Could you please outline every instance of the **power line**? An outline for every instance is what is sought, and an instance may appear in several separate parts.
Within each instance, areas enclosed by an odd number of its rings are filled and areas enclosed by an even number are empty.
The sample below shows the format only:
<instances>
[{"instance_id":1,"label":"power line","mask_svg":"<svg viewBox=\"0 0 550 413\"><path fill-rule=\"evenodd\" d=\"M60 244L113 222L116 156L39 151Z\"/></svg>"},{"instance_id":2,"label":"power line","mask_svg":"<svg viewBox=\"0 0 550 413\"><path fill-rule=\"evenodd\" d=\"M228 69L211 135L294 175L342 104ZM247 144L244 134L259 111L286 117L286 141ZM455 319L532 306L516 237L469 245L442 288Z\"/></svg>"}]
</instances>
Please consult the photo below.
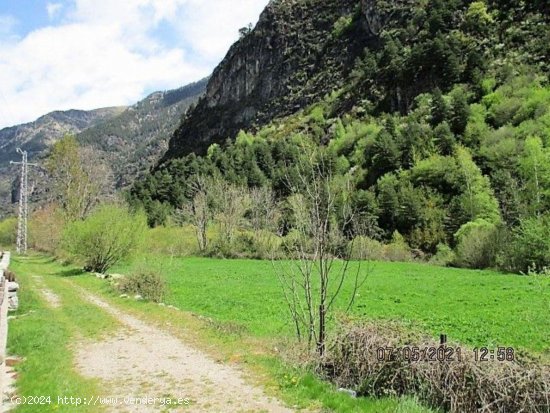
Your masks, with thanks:
<instances>
[{"instance_id":1,"label":"power line","mask_svg":"<svg viewBox=\"0 0 550 413\"><path fill-rule=\"evenodd\" d=\"M27 232L28 210L28 166L36 166L36 164L28 163L28 156L27 151L20 150L22 149L17 147L17 153L22 154L22 161L18 162L10 161L10 164L20 164L21 166L20 188L19 193L19 210L18 221L17 244L17 252L25 254L27 251Z\"/></svg>"}]
</instances>

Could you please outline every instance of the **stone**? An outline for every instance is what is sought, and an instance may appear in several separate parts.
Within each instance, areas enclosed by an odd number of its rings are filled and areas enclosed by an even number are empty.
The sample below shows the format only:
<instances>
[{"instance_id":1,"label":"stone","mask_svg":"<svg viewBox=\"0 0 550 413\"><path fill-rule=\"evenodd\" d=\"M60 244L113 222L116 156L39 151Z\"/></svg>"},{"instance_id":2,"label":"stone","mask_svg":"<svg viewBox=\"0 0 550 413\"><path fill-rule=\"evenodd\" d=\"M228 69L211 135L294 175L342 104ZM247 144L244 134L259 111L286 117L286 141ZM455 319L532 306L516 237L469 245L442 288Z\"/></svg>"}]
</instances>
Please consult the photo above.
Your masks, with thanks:
<instances>
[{"instance_id":1,"label":"stone","mask_svg":"<svg viewBox=\"0 0 550 413\"><path fill-rule=\"evenodd\" d=\"M8 288L8 292L14 292L18 291L19 287L19 284L16 282L8 282L7 284Z\"/></svg>"},{"instance_id":2,"label":"stone","mask_svg":"<svg viewBox=\"0 0 550 413\"><path fill-rule=\"evenodd\" d=\"M291 0L287 1L271 1L262 12L256 27L232 46L223 60L214 71L208 83L205 95L198 103L195 109L187 114L169 142L169 149L160 163L192 153L203 154L212 143L223 144L227 138L234 139L240 130L250 130L267 124L275 118L289 115L309 105L344 84L346 68L351 67L364 48L354 45L359 39L343 36L336 38L326 33L341 16L352 16L356 11L358 0L329 0L309 2Z\"/></svg>"},{"instance_id":3,"label":"stone","mask_svg":"<svg viewBox=\"0 0 550 413\"><path fill-rule=\"evenodd\" d=\"M8 297L8 310L17 310L18 308L18 298L16 294L12 295L14 296Z\"/></svg>"},{"instance_id":4,"label":"stone","mask_svg":"<svg viewBox=\"0 0 550 413\"><path fill-rule=\"evenodd\" d=\"M338 388L337 392L345 393L349 395L354 398L358 397L357 396L357 392L353 390L349 389L342 388Z\"/></svg>"}]
</instances>

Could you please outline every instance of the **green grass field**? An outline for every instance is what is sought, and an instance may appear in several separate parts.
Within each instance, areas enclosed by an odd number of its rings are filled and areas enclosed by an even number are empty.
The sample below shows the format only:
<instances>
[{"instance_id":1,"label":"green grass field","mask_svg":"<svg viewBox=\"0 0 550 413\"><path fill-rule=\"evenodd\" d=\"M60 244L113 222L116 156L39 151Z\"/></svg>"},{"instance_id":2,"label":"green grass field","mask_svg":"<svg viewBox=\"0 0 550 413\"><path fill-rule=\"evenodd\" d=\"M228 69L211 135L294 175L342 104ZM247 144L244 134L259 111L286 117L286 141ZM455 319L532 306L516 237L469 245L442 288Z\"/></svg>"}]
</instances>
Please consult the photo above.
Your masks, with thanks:
<instances>
[{"instance_id":1,"label":"green grass field","mask_svg":"<svg viewBox=\"0 0 550 413\"><path fill-rule=\"evenodd\" d=\"M62 395L70 393L92 395L98 392L97 383L80 377L71 366L71 341L77 337L97 337L115 327L116 322L82 301L66 280L101 295L112 303L149 321L171 326L173 331L219 359L245 364L268 390L289 404L309 409L342 412L382 412L423 413L432 412L409 398L393 399L353 399L336 391L331 385L324 383L305 370L287 365L272 349L292 336L287 310L282 299L281 290L271 262L244 260L221 260L201 258L174 258L163 256L142 257L116 267L111 272L129 273L133 267L144 265L159 270L166 278L171 292L165 301L183 310L179 312L151 303L119 298L106 282L45 257L35 256L27 259L15 258L12 267L22 284L20 317L10 322L9 352L27 358L18 367L20 375L18 384L21 395L41 394ZM546 278L505 275L494 272L451 269L411 263L375 263L353 311L357 316L369 319L397 320L433 335L444 332L454 341L474 346L511 346L547 356L550 348L550 280ZM58 309L48 308L34 290L36 286L32 275L42 275L46 286L60 295L64 306ZM18 411L34 411L23 405ZM210 317L209 322L192 314Z\"/></svg>"},{"instance_id":2,"label":"green grass field","mask_svg":"<svg viewBox=\"0 0 550 413\"><path fill-rule=\"evenodd\" d=\"M17 412L45 412L49 411L64 412L91 412L102 411L101 406L76 406L56 403L58 396L90 397L100 395L96 381L83 378L74 369L72 355L72 343L78 339L94 339L113 330L119 324L115 319L81 299L64 277L60 276L68 270L49 258L13 258L11 269L17 273L17 280L20 285L19 297L20 307L16 312L9 314L15 317L9 321L8 344L8 354L20 356L24 360L15 367L18 373L17 386L17 396L49 396L51 403L39 405L21 404L17 406ZM42 288L38 284L35 276L40 276L45 287L56 293L62 304L59 308L49 307L37 289Z\"/></svg>"},{"instance_id":3,"label":"green grass field","mask_svg":"<svg viewBox=\"0 0 550 413\"><path fill-rule=\"evenodd\" d=\"M229 363L241 363L256 376L255 381L265 386L270 394L278 396L289 405L314 411L389 413L434 413L410 397L377 399L373 398L352 398L345 394L337 392L333 386L320 380L306 370L287 365L273 353L268 343L247 334L240 336L228 335L223 331L187 312L173 310L153 303L119 298L106 282L86 274L71 266L63 266L47 257L33 256L29 258L14 257L11 267L16 273L21 286L20 294L21 306L16 314L17 318L10 321L9 342L9 353L24 357L24 361L17 365L18 377L18 396L43 395L50 396L54 403L40 407L40 411L76 411L83 412L98 411L99 407L59 405L55 402L58 396L88 397L102 395L98 382L81 377L74 369L72 341L84 338L99 338L117 326L117 321L81 299L73 285L78 285L102 296L113 304L149 322L165 325L176 335L209 353L215 358L224 360ZM46 287L60 296L62 306L56 310L49 307L38 292L34 275L41 275ZM16 412L36 412L37 405L19 405ZM211 259L212 263L224 263Z\"/></svg>"},{"instance_id":4,"label":"green grass field","mask_svg":"<svg viewBox=\"0 0 550 413\"><path fill-rule=\"evenodd\" d=\"M357 300L353 312L366 318L400 320L435 336L445 332L450 340L474 346L510 346L532 352L550 354L550 278L508 275L490 271L477 271L437 267L423 264L378 262L373 264L370 274ZM292 334L286 307L283 301L280 285L271 262L248 260L218 260L202 258L185 258L149 257L142 262L162 272L168 281L171 293L166 302L185 310L192 311L221 321L240 325L254 335L262 337L274 337ZM114 267L113 272L127 272L131 270L131 264Z\"/></svg>"}]
</instances>

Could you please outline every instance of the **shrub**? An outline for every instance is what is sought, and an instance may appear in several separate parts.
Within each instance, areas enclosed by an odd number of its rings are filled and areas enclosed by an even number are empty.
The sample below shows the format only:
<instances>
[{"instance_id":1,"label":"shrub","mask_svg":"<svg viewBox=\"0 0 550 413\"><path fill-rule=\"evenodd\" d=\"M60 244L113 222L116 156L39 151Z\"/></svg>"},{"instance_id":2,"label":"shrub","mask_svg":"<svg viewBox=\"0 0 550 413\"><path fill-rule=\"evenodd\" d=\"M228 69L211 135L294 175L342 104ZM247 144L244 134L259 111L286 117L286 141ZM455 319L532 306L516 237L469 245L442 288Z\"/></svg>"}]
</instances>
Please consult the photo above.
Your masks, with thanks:
<instances>
[{"instance_id":1,"label":"shrub","mask_svg":"<svg viewBox=\"0 0 550 413\"><path fill-rule=\"evenodd\" d=\"M403 261L401 262L413 261L411 250L401 235L396 231L392 238L392 242L388 244L384 244L372 238L361 236L356 237L353 241L351 253L351 258L355 260L395 261Z\"/></svg>"},{"instance_id":2,"label":"shrub","mask_svg":"<svg viewBox=\"0 0 550 413\"><path fill-rule=\"evenodd\" d=\"M65 223L62 213L53 203L38 210L33 213L29 222L29 246L36 250L51 253L57 253L58 247L61 241L63 230Z\"/></svg>"},{"instance_id":3,"label":"shrub","mask_svg":"<svg viewBox=\"0 0 550 413\"><path fill-rule=\"evenodd\" d=\"M8 247L14 245L16 241L17 229L17 218L9 218L0 222L0 246Z\"/></svg>"},{"instance_id":4,"label":"shrub","mask_svg":"<svg viewBox=\"0 0 550 413\"><path fill-rule=\"evenodd\" d=\"M141 242L146 228L146 217L142 214L133 215L124 207L113 205L103 205L93 212L89 217L82 221L76 221L68 225L63 234L63 245L68 251L84 261L84 270L103 273L112 266L129 255Z\"/></svg>"},{"instance_id":5,"label":"shrub","mask_svg":"<svg viewBox=\"0 0 550 413\"><path fill-rule=\"evenodd\" d=\"M346 16L342 16L334 23L332 33L333 37L339 37L343 35L351 26L353 22L353 17L352 15L348 15Z\"/></svg>"},{"instance_id":6,"label":"shrub","mask_svg":"<svg viewBox=\"0 0 550 413\"><path fill-rule=\"evenodd\" d=\"M474 360L473 351L461 345L461 357L451 361L437 361L431 362L427 360L411 361L405 356L406 351L390 356L384 353L382 358L377 350L381 348L439 348L439 343L432 339L415 334L396 324L382 324L378 322L367 324L344 324L329 346L326 355L319 360L318 366L323 376L334 382L337 386L356 390L359 396L394 396L415 395L422 402L436 409L452 413L475 412L543 412L547 410L550 393L550 368L546 365L520 361L508 361L484 363Z\"/></svg>"},{"instance_id":7,"label":"shrub","mask_svg":"<svg viewBox=\"0 0 550 413\"><path fill-rule=\"evenodd\" d=\"M445 244L441 243L437 245L436 254L430 259L429 263L433 265L446 266L450 265L452 263L456 260L456 256L450 247Z\"/></svg>"},{"instance_id":8,"label":"shrub","mask_svg":"<svg viewBox=\"0 0 550 413\"><path fill-rule=\"evenodd\" d=\"M141 251L146 254L150 253L159 255L182 256L189 256L199 253L196 240L195 231L193 227L188 224L183 227L167 226L168 227L161 226L153 228L147 230L145 239L141 247Z\"/></svg>"},{"instance_id":9,"label":"shrub","mask_svg":"<svg viewBox=\"0 0 550 413\"><path fill-rule=\"evenodd\" d=\"M455 235L457 241L455 265L462 267L480 269L494 267L496 264L497 255L500 248L500 230L496 225L483 219L477 219L477 220L463 224Z\"/></svg>"},{"instance_id":10,"label":"shrub","mask_svg":"<svg viewBox=\"0 0 550 413\"><path fill-rule=\"evenodd\" d=\"M404 262L412 261L412 257L411 250L407 243L401 234L397 231L395 231L392 236L392 240L391 243L385 246L385 260L389 261Z\"/></svg>"},{"instance_id":11,"label":"shrub","mask_svg":"<svg viewBox=\"0 0 550 413\"><path fill-rule=\"evenodd\" d=\"M357 260L362 260L366 259L382 261L385 260L385 246L378 241L368 237L358 236L353 240L352 251L351 250L352 259Z\"/></svg>"},{"instance_id":12,"label":"shrub","mask_svg":"<svg viewBox=\"0 0 550 413\"><path fill-rule=\"evenodd\" d=\"M140 295L143 299L155 302L162 302L166 296L167 290L166 282L159 273L151 270L139 270L128 276L123 278L122 278L118 285L118 290L122 293L130 295Z\"/></svg>"},{"instance_id":13,"label":"shrub","mask_svg":"<svg viewBox=\"0 0 550 413\"><path fill-rule=\"evenodd\" d=\"M529 218L522 220L519 226L515 231L513 236L510 267L514 270L522 272L543 272L545 268L550 267L550 215L533 218Z\"/></svg>"}]
</instances>

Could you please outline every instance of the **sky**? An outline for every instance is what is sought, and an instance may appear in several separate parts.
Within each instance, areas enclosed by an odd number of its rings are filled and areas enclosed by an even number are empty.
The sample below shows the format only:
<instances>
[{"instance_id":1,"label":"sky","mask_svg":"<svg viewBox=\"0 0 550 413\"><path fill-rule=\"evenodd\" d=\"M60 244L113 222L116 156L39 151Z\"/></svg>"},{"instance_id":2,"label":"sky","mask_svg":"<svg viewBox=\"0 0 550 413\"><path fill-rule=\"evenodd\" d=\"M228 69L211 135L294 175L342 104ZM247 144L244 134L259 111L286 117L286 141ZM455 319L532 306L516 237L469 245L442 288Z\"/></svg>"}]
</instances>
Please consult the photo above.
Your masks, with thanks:
<instances>
[{"instance_id":1,"label":"sky","mask_svg":"<svg viewBox=\"0 0 550 413\"><path fill-rule=\"evenodd\" d=\"M81 109L86 110L110 106L132 105L153 91L177 88L207 76L222 59L232 43L238 39L238 29L250 23L255 23L269 0L0 0L0 128L31 121L53 110Z\"/></svg>"}]
</instances>

